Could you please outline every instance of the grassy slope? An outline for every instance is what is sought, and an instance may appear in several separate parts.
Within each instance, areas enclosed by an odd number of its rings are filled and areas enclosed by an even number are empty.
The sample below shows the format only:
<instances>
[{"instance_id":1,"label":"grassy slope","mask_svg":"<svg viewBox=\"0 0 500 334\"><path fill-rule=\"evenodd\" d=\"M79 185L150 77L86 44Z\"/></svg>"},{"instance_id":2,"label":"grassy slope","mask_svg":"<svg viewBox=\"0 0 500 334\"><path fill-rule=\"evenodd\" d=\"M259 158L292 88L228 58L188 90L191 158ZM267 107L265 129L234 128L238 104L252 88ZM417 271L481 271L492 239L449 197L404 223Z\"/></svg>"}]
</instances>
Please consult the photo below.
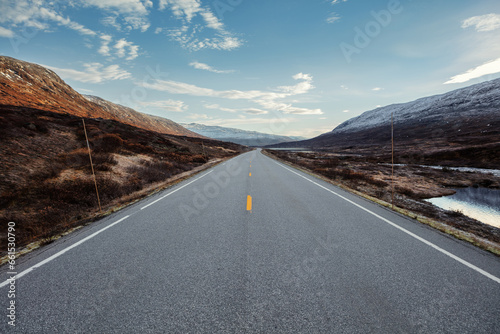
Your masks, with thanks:
<instances>
[{"instance_id":1,"label":"grassy slope","mask_svg":"<svg viewBox=\"0 0 500 334\"><path fill-rule=\"evenodd\" d=\"M0 221L16 221L17 247L63 232L96 215L98 206L81 117L17 107L0 107L0 154L2 161L0 168ZM244 150L243 146L211 140L202 139L160 134L110 120L85 119L103 212L134 198L131 194L146 195L144 189L153 189L171 177L200 167L208 162L233 156ZM2 224L0 249L5 250L6 224Z\"/></svg>"}]
</instances>

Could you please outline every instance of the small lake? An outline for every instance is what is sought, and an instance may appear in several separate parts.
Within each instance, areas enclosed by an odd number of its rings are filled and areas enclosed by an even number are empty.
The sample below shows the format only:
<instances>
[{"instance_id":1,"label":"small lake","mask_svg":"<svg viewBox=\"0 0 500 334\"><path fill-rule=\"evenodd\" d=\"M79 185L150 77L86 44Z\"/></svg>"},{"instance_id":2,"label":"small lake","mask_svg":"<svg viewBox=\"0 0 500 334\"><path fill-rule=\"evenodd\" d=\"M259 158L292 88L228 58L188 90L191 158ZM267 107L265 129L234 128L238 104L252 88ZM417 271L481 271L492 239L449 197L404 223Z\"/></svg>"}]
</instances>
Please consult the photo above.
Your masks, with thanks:
<instances>
[{"instance_id":1,"label":"small lake","mask_svg":"<svg viewBox=\"0 0 500 334\"><path fill-rule=\"evenodd\" d=\"M456 194L449 196L428 199L427 201L441 208L448 210L458 210L468 216L490 225L500 228L500 190L496 189L478 188L468 187L470 188L456 189Z\"/></svg>"}]
</instances>

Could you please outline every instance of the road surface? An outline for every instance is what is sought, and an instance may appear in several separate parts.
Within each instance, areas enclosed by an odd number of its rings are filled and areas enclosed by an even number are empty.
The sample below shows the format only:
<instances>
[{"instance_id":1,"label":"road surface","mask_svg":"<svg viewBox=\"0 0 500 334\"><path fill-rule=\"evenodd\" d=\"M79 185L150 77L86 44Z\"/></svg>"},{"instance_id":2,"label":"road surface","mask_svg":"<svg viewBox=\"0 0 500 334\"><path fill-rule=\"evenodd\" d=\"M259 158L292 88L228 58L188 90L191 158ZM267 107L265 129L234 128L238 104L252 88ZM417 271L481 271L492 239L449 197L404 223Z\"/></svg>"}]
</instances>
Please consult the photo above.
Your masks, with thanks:
<instances>
[{"instance_id":1,"label":"road surface","mask_svg":"<svg viewBox=\"0 0 500 334\"><path fill-rule=\"evenodd\" d=\"M239 156L59 240L18 260L16 267L15 298L7 298L10 286L7 266L1 268L2 333L500 333L500 259L490 254L367 201L253 151ZM9 326L8 309L10 300L15 300L15 327Z\"/></svg>"}]
</instances>

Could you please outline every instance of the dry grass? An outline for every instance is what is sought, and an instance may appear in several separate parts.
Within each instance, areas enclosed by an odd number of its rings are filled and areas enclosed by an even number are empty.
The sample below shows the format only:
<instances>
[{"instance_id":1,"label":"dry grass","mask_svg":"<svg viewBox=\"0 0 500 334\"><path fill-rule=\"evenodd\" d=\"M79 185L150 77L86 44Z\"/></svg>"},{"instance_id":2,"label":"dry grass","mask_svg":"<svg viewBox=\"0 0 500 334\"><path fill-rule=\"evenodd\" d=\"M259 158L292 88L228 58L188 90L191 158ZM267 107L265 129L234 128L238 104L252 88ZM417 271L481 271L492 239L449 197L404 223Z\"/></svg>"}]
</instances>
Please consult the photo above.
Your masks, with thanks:
<instances>
[{"instance_id":1,"label":"dry grass","mask_svg":"<svg viewBox=\"0 0 500 334\"><path fill-rule=\"evenodd\" d=\"M0 169L0 220L16 222L16 246L21 247L36 241L50 242L52 237L88 221L98 214L98 204L81 119L70 116L30 110L6 111L2 112L2 127L5 131L0 138L2 162ZM202 148L200 139L172 136L150 132L112 121L103 121L87 119L86 123L101 204L104 212L145 194L144 190L202 166L211 160L224 159L243 151L243 147L235 144L206 140ZM0 234L0 251L5 250L6 231L3 225ZM26 127L26 124L36 124L36 127Z\"/></svg>"}]
</instances>

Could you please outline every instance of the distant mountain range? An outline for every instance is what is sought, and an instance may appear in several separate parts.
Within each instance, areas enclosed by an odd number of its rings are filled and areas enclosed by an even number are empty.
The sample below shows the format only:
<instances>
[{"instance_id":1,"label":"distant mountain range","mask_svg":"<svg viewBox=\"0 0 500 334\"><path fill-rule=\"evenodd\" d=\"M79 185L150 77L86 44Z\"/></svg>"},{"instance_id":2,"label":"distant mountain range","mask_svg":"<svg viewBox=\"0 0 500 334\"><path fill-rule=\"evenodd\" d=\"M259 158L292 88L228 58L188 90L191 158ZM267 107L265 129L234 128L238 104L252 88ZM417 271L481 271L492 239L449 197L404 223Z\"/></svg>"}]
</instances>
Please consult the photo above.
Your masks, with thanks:
<instances>
[{"instance_id":1,"label":"distant mountain range","mask_svg":"<svg viewBox=\"0 0 500 334\"><path fill-rule=\"evenodd\" d=\"M305 139L302 137L292 137L269 134L252 131L248 131L232 128L216 126L210 126L194 123L186 124L182 123L180 124L189 130L197 133L203 136L219 140L226 141L248 146L263 146L293 141L301 140Z\"/></svg>"},{"instance_id":2,"label":"distant mountain range","mask_svg":"<svg viewBox=\"0 0 500 334\"><path fill-rule=\"evenodd\" d=\"M422 98L412 102L392 105L368 111L341 124L330 132L308 140L279 144L272 147L295 147L344 152L375 154L386 154L391 146L391 115L393 115L395 145L400 157L413 155L426 156L440 154L448 160L461 160L469 165L498 167L500 152L500 79L495 79L439 95Z\"/></svg>"},{"instance_id":3,"label":"distant mountain range","mask_svg":"<svg viewBox=\"0 0 500 334\"><path fill-rule=\"evenodd\" d=\"M190 131L170 120L138 112L130 108L119 105L94 96L84 96L74 90L52 71L42 66L8 57L0 56L0 105L12 107L30 108L40 110L91 118L99 118L117 121L147 130L168 134L195 137L203 137L198 134Z\"/></svg>"}]
</instances>

